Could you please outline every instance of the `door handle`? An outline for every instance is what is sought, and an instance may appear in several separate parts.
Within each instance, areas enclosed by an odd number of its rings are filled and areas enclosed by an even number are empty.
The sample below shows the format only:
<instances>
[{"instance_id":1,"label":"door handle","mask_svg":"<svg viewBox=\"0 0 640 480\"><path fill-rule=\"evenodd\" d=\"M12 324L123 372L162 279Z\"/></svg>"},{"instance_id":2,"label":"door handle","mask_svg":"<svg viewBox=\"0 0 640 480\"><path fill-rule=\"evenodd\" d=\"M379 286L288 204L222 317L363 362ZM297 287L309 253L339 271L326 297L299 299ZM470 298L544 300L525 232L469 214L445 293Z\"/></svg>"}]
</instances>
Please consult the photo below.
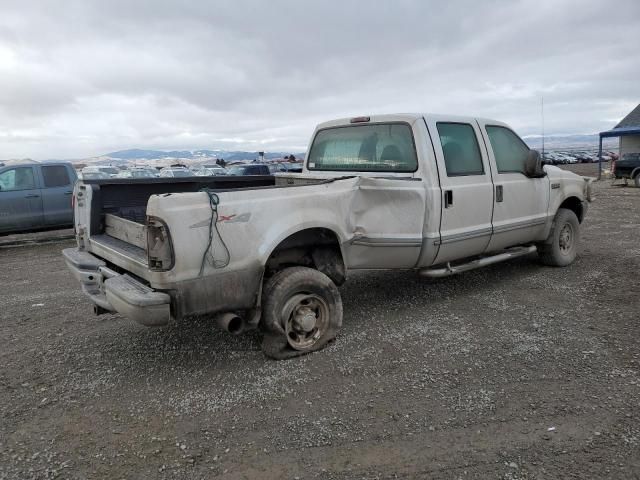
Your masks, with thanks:
<instances>
[{"instance_id":1,"label":"door handle","mask_svg":"<svg viewBox=\"0 0 640 480\"><path fill-rule=\"evenodd\" d=\"M496 202L503 202L503 186L501 185L496 185Z\"/></svg>"},{"instance_id":2,"label":"door handle","mask_svg":"<svg viewBox=\"0 0 640 480\"><path fill-rule=\"evenodd\" d=\"M64 194L66 195L70 195L74 192L70 191L65 191Z\"/></svg>"},{"instance_id":3,"label":"door handle","mask_svg":"<svg viewBox=\"0 0 640 480\"><path fill-rule=\"evenodd\" d=\"M453 191L451 190L445 190L444 193L444 207L446 208L450 208L453 204Z\"/></svg>"},{"instance_id":4,"label":"door handle","mask_svg":"<svg viewBox=\"0 0 640 480\"><path fill-rule=\"evenodd\" d=\"M40 196L41 195L33 194L29 194L24 197L25 198L39 198Z\"/></svg>"}]
</instances>

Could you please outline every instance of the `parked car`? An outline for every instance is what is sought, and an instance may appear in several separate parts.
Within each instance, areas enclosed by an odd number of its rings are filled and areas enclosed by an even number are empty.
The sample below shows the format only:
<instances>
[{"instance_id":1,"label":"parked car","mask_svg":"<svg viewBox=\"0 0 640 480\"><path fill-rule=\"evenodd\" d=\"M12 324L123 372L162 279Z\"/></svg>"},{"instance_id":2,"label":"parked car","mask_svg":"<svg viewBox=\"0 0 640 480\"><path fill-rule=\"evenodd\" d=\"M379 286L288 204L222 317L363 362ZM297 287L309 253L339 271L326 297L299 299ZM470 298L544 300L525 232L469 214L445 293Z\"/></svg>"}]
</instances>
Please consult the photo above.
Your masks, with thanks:
<instances>
[{"instance_id":1,"label":"parked car","mask_svg":"<svg viewBox=\"0 0 640 480\"><path fill-rule=\"evenodd\" d=\"M208 170L210 170L216 175L227 175L227 169L224 167L220 165L216 164L206 164L202 167Z\"/></svg>"},{"instance_id":2,"label":"parked car","mask_svg":"<svg viewBox=\"0 0 640 480\"><path fill-rule=\"evenodd\" d=\"M204 165L199 169L194 172L198 176L210 176L227 175L227 170L219 165Z\"/></svg>"},{"instance_id":3,"label":"parked car","mask_svg":"<svg viewBox=\"0 0 640 480\"><path fill-rule=\"evenodd\" d=\"M236 176L259 175L271 175L272 173L270 170L268 165L252 163L253 164L234 165L227 169L228 175Z\"/></svg>"},{"instance_id":4,"label":"parked car","mask_svg":"<svg viewBox=\"0 0 640 480\"><path fill-rule=\"evenodd\" d=\"M95 165L90 166L82 168L82 173L90 173L101 172L113 177L114 177L122 171L118 168L113 166Z\"/></svg>"},{"instance_id":5,"label":"parked car","mask_svg":"<svg viewBox=\"0 0 640 480\"><path fill-rule=\"evenodd\" d=\"M78 179L88 180L99 179L107 179L112 178L112 176L106 173L99 171L90 172L86 172L80 171L81 172L77 172L77 175Z\"/></svg>"},{"instance_id":6,"label":"parked car","mask_svg":"<svg viewBox=\"0 0 640 480\"><path fill-rule=\"evenodd\" d=\"M195 176L195 174L191 171L185 167L166 167L161 170L159 176L163 178L169 177L174 178Z\"/></svg>"},{"instance_id":7,"label":"parked car","mask_svg":"<svg viewBox=\"0 0 640 480\"><path fill-rule=\"evenodd\" d=\"M115 178L154 178L158 176L157 170L149 168L139 167L132 167L117 174Z\"/></svg>"},{"instance_id":8,"label":"parked car","mask_svg":"<svg viewBox=\"0 0 640 480\"><path fill-rule=\"evenodd\" d=\"M17 164L0 167L0 233L34 230L42 228L69 226L73 224L73 215L72 200L73 186L76 180L76 174L72 164L65 162L37 162L39 163Z\"/></svg>"},{"instance_id":9,"label":"parked car","mask_svg":"<svg viewBox=\"0 0 640 480\"><path fill-rule=\"evenodd\" d=\"M303 166L302 163L292 162L290 163L285 163L281 164L284 166L286 172L293 173L302 173Z\"/></svg>"},{"instance_id":10,"label":"parked car","mask_svg":"<svg viewBox=\"0 0 640 480\"><path fill-rule=\"evenodd\" d=\"M272 163L268 164L268 167L270 174L273 174L281 172L286 172L286 167L284 167L282 163Z\"/></svg>"},{"instance_id":11,"label":"parked car","mask_svg":"<svg viewBox=\"0 0 640 480\"><path fill-rule=\"evenodd\" d=\"M424 277L439 278L536 252L545 265L565 266L575 261L581 225L591 198L590 179L552 166L542 166L538 153L530 148L504 123L479 118L439 115L400 114L340 119L318 125L312 137L302 173L289 177L228 176L211 179L203 191L201 176L190 182L158 182L140 185L78 184L75 191L84 200L76 204L77 247L63 250L64 259L99 313L117 312L144 325L158 326L191 316L213 315L217 325L233 334L261 326L264 353L275 358L287 358L320 349L336 336L344 317L339 286L346 281L348 271L360 269L413 270ZM146 221L134 222L122 216L136 209Z\"/></svg>"},{"instance_id":12,"label":"parked car","mask_svg":"<svg viewBox=\"0 0 640 480\"><path fill-rule=\"evenodd\" d=\"M636 187L640 187L640 153L627 153L622 156L622 158L614 162L613 173L616 179L629 179L633 180Z\"/></svg>"}]
</instances>

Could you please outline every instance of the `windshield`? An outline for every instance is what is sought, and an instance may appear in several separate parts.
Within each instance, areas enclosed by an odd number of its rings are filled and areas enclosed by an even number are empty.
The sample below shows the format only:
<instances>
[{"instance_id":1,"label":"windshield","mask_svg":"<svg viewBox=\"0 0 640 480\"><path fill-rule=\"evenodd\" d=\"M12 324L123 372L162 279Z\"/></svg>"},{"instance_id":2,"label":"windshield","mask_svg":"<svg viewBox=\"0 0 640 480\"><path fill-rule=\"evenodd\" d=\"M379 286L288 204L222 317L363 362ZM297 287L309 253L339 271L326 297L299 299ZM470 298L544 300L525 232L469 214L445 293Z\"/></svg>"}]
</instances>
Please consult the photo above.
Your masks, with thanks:
<instances>
[{"instance_id":1,"label":"windshield","mask_svg":"<svg viewBox=\"0 0 640 480\"><path fill-rule=\"evenodd\" d=\"M311 170L349 171L412 172L417 169L417 158L411 128L405 123L390 123L388 124L369 124L330 128L319 131L316 135L310 150L307 167Z\"/></svg>"},{"instance_id":2,"label":"windshield","mask_svg":"<svg viewBox=\"0 0 640 480\"><path fill-rule=\"evenodd\" d=\"M99 167L99 169L100 171L110 175L115 175L119 173L121 171L120 170L114 167Z\"/></svg>"}]
</instances>

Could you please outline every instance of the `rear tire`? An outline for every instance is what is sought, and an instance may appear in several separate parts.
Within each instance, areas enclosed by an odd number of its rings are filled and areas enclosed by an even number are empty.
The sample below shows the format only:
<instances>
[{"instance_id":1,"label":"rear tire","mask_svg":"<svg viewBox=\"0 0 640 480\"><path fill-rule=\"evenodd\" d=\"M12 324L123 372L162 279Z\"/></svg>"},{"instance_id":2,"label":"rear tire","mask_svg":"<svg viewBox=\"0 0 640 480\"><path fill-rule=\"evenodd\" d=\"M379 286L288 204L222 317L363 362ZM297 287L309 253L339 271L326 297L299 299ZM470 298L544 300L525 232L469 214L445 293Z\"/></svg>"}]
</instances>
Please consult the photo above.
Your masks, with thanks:
<instances>
[{"instance_id":1,"label":"rear tire","mask_svg":"<svg viewBox=\"0 0 640 480\"><path fill-rule=\"evenodd\" d=\"M640 171L634 178L634 183L636 187L640 188Z\"/></svg>"},{"instance_id":2,"label":"rear tire","mask_svg":"<svg viewBox=\"0 0 640 480\"><path fill-rule=\"evenodd\" d=\"M549 237L542 243L538 244L538 255L543 264L550 266L564 267L572 263L576 258L579 239L579 229L580 225L577 216L571 209L560 208L555 216Z\"/></svg>"},{"instance_id":3,"label":"rear tire","mask_svg":"<svg viewBox=\"0 0 640 480\"><path fill-rule=\"evenodd\" d=\"M263 291L261 327L264 333L262 349L266 356L276 359L287 359L322 349L335 337L342 324L343 311L340 293L332 280L323 273L307 267L291 267L278 272L266 282Z\"/></svg>"}]
</instances>

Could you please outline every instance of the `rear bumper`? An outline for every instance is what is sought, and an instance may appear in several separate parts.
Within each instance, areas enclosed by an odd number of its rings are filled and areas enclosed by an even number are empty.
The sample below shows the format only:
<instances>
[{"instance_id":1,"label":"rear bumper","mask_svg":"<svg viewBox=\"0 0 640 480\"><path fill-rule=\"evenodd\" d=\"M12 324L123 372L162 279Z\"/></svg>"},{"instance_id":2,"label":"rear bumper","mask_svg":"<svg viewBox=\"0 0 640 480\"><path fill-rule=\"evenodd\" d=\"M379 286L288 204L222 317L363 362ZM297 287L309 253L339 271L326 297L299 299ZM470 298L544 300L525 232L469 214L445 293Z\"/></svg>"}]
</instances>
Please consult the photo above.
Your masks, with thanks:
<instances>
[{"instance_id":1,"label":"rear bumper","mask_svg":"<svg viewBox=\"0 0 640 480\"><path fill-rule=\"evenodd\" d=\"M81 284L83 292L89 297L94 304L107 311L116 312L141 324L148 326L164 326L170 321L170 307L171 299L169 295L163 292L156 291L127 274L119 274L108 268L104 261L87 252L81 251L76 248L69 248L62 251L66 263L71 272Z\"/></svg>"}]
</instances>

